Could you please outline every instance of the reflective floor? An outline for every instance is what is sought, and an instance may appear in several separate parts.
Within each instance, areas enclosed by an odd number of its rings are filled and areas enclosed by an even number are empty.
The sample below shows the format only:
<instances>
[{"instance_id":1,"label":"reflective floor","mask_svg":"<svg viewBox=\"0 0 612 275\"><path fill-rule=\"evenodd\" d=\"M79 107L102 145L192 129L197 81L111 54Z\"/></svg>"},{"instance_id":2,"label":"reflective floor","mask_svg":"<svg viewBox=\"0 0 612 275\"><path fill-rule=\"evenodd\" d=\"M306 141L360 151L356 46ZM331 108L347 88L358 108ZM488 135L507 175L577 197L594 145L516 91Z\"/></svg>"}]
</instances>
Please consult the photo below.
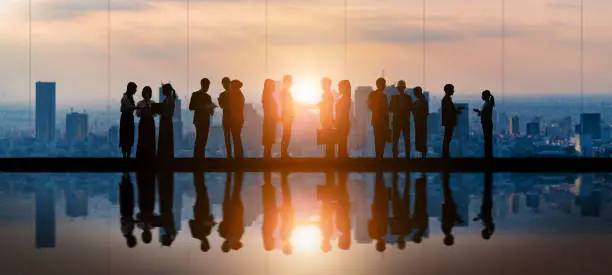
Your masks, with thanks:
<instances>
[{"instance_id":1,"label":"reflective floor","mask_svg":"<svg viewBox=\"0 0 612 275\"><path fill-rule=\"evenodd\" d=\"M0 236L2 274L199 274L206 273L225 274L575 274L609 274L612 261L612 174L529 174L349 173L213 173L201 174L181 173L153 175L149 173L113 174L30 174L0 173Z\"/></svg>"}]
</instances>

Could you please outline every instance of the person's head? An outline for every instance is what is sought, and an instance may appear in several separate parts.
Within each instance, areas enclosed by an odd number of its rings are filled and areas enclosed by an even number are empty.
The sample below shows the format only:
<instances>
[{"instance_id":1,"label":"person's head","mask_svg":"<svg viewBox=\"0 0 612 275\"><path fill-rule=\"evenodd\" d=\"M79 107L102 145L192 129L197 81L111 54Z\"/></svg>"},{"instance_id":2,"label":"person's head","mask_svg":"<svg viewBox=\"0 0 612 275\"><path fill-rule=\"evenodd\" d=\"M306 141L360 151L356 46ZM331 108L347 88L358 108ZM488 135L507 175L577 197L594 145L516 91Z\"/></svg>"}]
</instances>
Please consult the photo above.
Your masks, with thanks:
<instances>
[{"instance_id":1,"label":"person's head","mask_svg":"<svg viewBox=\"0 0 612 275\"><path fill-rule=\"evenodd\" d=\"M451 84L446 84L444 87L444 91L446 95L452 96L454 93L454 86Z\"/></svg>"},{"instance_id":2,"label":"person's head","mask_svg":"<svg viewBox=\"0 0 612 275\"><path fill-rule=\"evenodd\" d=\"M137 245L137 241L135 236L131 235L127 236L126 237L126 243L129 248L133 248Z\"/></svg>"},{"instance_id":3,"label":"person's head","mask_svg":"<svg viewBox=\"0 0 612 275\"><path fill-rule=\"evenodd\" d=\"M351 95L351 85L349 80L343 80L339 82L339 90L342 96L345 96L350 97Z\"/></svg>"},{"instance_id":4,"label":"person's head","mask_svg":"<svg viewBox=\"0 0 612 275\"><path fill-rule=\"evenodd\" d=\"M268 94L270 95L274 93L275 91L275 81L271 79L266 79L264 83L264 89L263 94Z\"/></svg>"},{"instance_id":5,"label":"person's head","mask_svg":"<svg viewBox=\"0 0 612 275\"><path fill-rule=\"evenodd\" d=\"M413 88L413 94L416 95L414 96L418 98L422 98L424 97L422 89L420 86L417 86Z\"/></svg>"},{"instance_id":6,"label":"person's head","mask_svg":"<svg viewBox=\"0 0 612 275\"><path fill-rule=\"evenodd\" d=\"M384 252L386 249L386 244L384 240L378 240L376 244L376 250L379 252Z\"/></svg>"},{"instance_id":7,"label":"person's head","mask_svg":"<svg viewBox=\"0 0 612 275\"><path fill-rule=\"evenodd\" d=\"M226 239L222 244L221 249L223 253L228 253L230 250L230 246L228 241Z\"/></svg>"},{"instance_id":8,"label":"person's head","mask_svg":"<svg viewBox=\"0 0 612 275\"><path fill-rule=\"evenodd\" d=\"M406 89L406 84L404 80L399 80L397 83L397 88L399 93L402 94L403 94Z\"/></svg>"},{"instance_id":9,"label":"person's head","mask_svg":"<svg viewBox=\"0 0 612 275\"><path fill-rule=\"evenodd\" d=\"M243 85L241 81L237 79L233 80L232 79L230 86L232 89L232 90L236 91L240 91L240 89L241 89Z\"/></svg>"},{"instance_id":10,"label":"person's head","mask_svg":"<svg viewBox=\"0 0 612 275\"><path fill-rule=\"evenodd\" d=\"M152 234L150 230L144 230L141 235L141 237L144 243L148 244L151 243L152 239Z\"/></svg>"},{"instance_id":11,"label":"person's head","mask_svg":"<svg viewBox=\"0 0 612 275\"><path fill-rule=\"evenodd\" d=\"M285 75L283 78L283 87L286 89L290 89L292 86L293 80L291 75Z\"/></svg>"},{"instance_id":12,"label":"person's head","mask_svg":"<svg viewBox=\"0 0 612 275\"><path fill-rule=\"evenodd\" d=\"M326 77L321 80L321 86L324 91L329 91L331 90L331 86L332 82L330 78L329 78Z\"/></svg>"},{"instance_id":13,"label":"person's head","mask_svg":"<svg viewBox=\"0 0 612 275\"><path fill-rule=\"evenodd\" d=\"M398 249L400 250L404 250L406 246L406 242L404 238L405 237L400 237L397 242Z\"/></svg>"},{"instance_id":14,"label":"person's head","mask_svg":"<svg viewBox=\"0 0 612 275\"><path fill-rule=\"evenodd\" d=\"M347 250L350 249L351 243L351 239L350 235L343 235L339 237L338 242L338 247L343 250Z\"/></svg>"},{"instance_id":15,"label":"person's head","mask_svg":"<svg viewBox=\"0 0 612 275\"><path fill-rule=\"evenodd\" d=\"M484 90L481 97L483 101L487 102L493 106L495 105L494 97L493 96L489 90Z\"/></svg>"},{"instance_id":16,"label":"person's head","mask_svg":"<svg viewBox=\"0 0 612 275\"><path fill-rule=\"evenodd\" d=\"M200 82L201 87L201 91L206 92L209 90L210 84L210 80L207 78L202 78Z\"/></svg>"},{"instance_id":17,"label":"person's head","mask_svg":"<svg viewBox=\"0 0 612 275\"><path fill-rule=\"evenodd\" d=\"M378 90L384 90L384 89L386 86L386 81L385 79L381 77L376 80L376 86Z\"/></svg>"},{"instance_id":18,"label":"person's head","mask_svg":"<svg viewBox=\"0 0 612 275\"><path fill-rule=\"evenodd\" d=\"M221 82L223 87L225 90L229 90L230 89L231 81L229 77L224 77Z\"/></svg>"},{"instance_id":19,"label":"person's head","mask_svg":"<svg viewBox=\"0 0 612 275\"><path fill-rule=\"evenodd\" d=\"M446 246L452 246L454 243L454 236L451 234L446 234L444 237L443 241Z\"/></svg>"},{"instance_id":20,"label":"person's head","mask_svg":"<svg viewBox=\"0 0 612 275\"><path fill-rule=\"evenodd\" d=\"M137 85L133 82L129 82L127 85L126 91L125 94L128 95L133 95L135 94L137 89Z\"/></svg>"},{"instance_id":21,"label":"person's head","mask_svg":"<svg viewBox=\"0 0 612 275\"><path fill-rule=\"evenodd\" d=\"M167 83L162 85L162 94L167 97L171 96L174 93L174 89L170 83Z\"/></svg>"},{"instance_id":22,"label":"person's head","mask_svg":"<svg viewBox=\"0 0 612 275\"><path fill-rule=\"evenodd\" d=\"M205 239L201 240L200 247L201 251L204 252L208 252L210 249L210 244L207 238L203 238Z\"/></svg>"},{"instance_id":23,"label":"person's head","mask_svg":"<svg viewBox=\"0 0 612 275\"><path fill-rule=\"evenodd\" d=\"M142 91L142 96L143 98L148 100L151 99L152 95L152 90L150 86L145 86Z\"/></svg>"}]
</instances>

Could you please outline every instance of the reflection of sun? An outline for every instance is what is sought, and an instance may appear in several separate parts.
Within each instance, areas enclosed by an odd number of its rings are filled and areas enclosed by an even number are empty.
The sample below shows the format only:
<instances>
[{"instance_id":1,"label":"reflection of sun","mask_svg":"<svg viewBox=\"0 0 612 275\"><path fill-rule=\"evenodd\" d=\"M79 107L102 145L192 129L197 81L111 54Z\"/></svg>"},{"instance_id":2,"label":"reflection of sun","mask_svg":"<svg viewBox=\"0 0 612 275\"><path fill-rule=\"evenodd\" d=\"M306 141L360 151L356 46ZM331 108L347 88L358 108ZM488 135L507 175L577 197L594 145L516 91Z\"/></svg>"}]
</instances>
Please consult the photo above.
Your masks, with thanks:
<instances>
[{"instance_id":1,"label":"reflection of sun","mask_svg":"<svg viewBox=\"0 0 612 275\"><path fill-rule=\"evenodd\" d=\"M314 79L310 78L294 78L294 83L292 89L292 94L295 101L299 103L308 104L315 104L320 101L321 93L321 88L319 82Z\"/></svg>"},{"instance_id":2,"label":"reflection of sun","mask_svg":"<svg viewBox=\"0 0 612 275\"><path fill-rule=\"evenodd\" d=\"M321 243L321 233L319 228L315 225L301 225L303 226L298 226L292 231L291 238L291 242L293 246L296 251L312 251L318 248Z\"/></svg>"}]
</instances>

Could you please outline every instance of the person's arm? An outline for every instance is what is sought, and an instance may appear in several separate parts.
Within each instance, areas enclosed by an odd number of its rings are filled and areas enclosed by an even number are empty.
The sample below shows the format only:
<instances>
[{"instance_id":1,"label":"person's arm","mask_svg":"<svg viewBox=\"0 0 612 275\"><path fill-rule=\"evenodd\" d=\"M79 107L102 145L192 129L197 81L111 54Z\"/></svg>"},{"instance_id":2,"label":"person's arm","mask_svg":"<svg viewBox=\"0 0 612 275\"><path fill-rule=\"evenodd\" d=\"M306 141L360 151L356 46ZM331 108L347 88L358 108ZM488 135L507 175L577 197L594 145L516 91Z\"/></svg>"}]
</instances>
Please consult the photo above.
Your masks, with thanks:
<instances>
[{"instance_id":1,"label":"person's arm","mask_svg":"<svg viewBox=\"0 0 612 275\"><path fill-rule=\"evenodd\" d=\"M198 109L196 99L197 101L197 95L196 93L192 93L192 94L189 105L189 110L194 111Z\"/></svg>"}]
</instances>

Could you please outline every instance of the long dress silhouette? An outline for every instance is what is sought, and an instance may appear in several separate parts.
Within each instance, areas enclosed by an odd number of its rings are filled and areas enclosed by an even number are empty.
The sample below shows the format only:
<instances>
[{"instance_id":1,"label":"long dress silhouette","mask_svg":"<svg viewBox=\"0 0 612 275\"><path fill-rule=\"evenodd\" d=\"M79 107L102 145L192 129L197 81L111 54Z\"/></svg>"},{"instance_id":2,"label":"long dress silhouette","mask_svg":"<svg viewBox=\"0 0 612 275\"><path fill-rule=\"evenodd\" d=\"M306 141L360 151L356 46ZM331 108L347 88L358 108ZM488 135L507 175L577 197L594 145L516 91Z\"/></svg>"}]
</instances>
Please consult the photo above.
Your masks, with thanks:
<instances>
[{"instance_id":1,"label":"long dress silhouette","mask_svg":"<svg viewBox=\"0 0 612 275\"><path fill-rule=\"evenodd\" d=\"M266 79L264 85L264 90L262 96L263 115L262 144L264 147L264 158L272 158L272 147L276 142L276 137L277 123L280 119L278 113L278 105L274 97L275 86L275 82L271 79Z\"/></svg>"},{"instance_id":2,"label":"long dress silhouette","mask_svg":"<svg viewBox=\"0 0 612 275\"><path fill-rule=\"evenodd\" d=\"M136 108L135 103L133 96L136 93L137 85L131 81L127 86L126 92L123 95L121 101L121 109L120 130L119 145L122 150L122 154L123 158L129 158L131 154L131 150L133 146L135 133L134 112Z\"/></svg>"},{"instance_id":3,"label":"long dress silhouette","mask_svg":"<svg viewBox=\"0 0 612 275\"><path fill-rule=\"evenodd\" d=\"M424 172L418 180L417 178L415 185L415 196L414 213L412 218L416 231L413 236L413 241L416 243L420 243L424 237L428 234L429 219L429 215L427 209L427 176Z\"/></svg>"},{"instance_id":4,"label":"long dress silhouette","mask_svg":"<svg viewBox=\"0 0 612 275\"><path fill-rule=\"evenodd\" d=\"M160 241L163 246L171 246L177 235L176 224L175 224L173 207L174 193L174 173L165 169L159 175L158 193L160 214Z\"/></svg>"},{"instance_id":5,"label":"long dress silhouette","mask_svg":"<svg viewBox=\"0 0 612 275\"><path fill-rule=\"evenodd\" d=\"M421 157L424 158L427 156L428 147L427 146L427 139L428 127L427 120L429 113L429 105L422 91L422 87L416 87L413 89L416 99L412 107L413 116L415 127L415 150L421 153Z\"/></svg>"},{"instance_id":6,"label":"long dress silhouette","mask_svg":"<svg viewBox=\"0 0 612 275\"><path fill-rule=\"evenodd\" d=\"M132 248L136 246L137 242L133 232L135 228L134 209L134 190L130 175L128 173L124 173L121 181L119 190L120 196L120 214L121 230L126 240L126 243L128 247Z\"/></svg>"},{"instance_id":7,"label":"long dress silhouette","mask_svg":"<svg viewBox=\"0 0 612 275\"><path fill-rule=\"evenodd\" d=\"M161 104L161 113L159 125L158 157L163 160L166 160L174 158L174 153L173 122L172 118L174 113L176 94L174 90L170 84L163 84L162 89L163 93L166 97Z\"/></svg>"},{"instance_id":8,"label":"long dress silhouette","mask_svg":"<svg viewBox=\"0 0 612 275\"><path fill-rule=\"evenodd\" d=\"M274 236L274 233L278 225L279 215L276 198L276 187L272 185L271 178L271 172L264 172L264 182L262 186L261 185L262 191L263 217L262 226L262 234L265 251L270 251L275 249L276 247Z\"/></svg>"},{"instance_id":9,"label":"long dress silhouette","mask_svg":"<svg viewBox=\"0 0 612 275\"><path fill-rule=\"evenodd\" d=\"M143 94L143 100L139 101L137 105L138 109L136 111L137 116L140 118L138 126L139 131L137 149L136 155L138 159L150 161L155 157L156 145L154 113L153 114L152 106L155 102L151 100L152 92L151 87L147 86L143 88L142 96Z\"/></svg>"},{"instance_id":10,"label":"long dress silhouette","mask_svg":"<svg viewBox=\"0 0 612 275\"><path fill-rule=\"evenodd\" d=\"M155 172L143 167L137 171L138 201L139 212L137 216L138 222L138 227L143 231L141 236L144 243L150 243L152 239L152 233L151 231L157 222L157 218L154 214L155 203L156 177Z\"/></svg>"}]
</instances>

